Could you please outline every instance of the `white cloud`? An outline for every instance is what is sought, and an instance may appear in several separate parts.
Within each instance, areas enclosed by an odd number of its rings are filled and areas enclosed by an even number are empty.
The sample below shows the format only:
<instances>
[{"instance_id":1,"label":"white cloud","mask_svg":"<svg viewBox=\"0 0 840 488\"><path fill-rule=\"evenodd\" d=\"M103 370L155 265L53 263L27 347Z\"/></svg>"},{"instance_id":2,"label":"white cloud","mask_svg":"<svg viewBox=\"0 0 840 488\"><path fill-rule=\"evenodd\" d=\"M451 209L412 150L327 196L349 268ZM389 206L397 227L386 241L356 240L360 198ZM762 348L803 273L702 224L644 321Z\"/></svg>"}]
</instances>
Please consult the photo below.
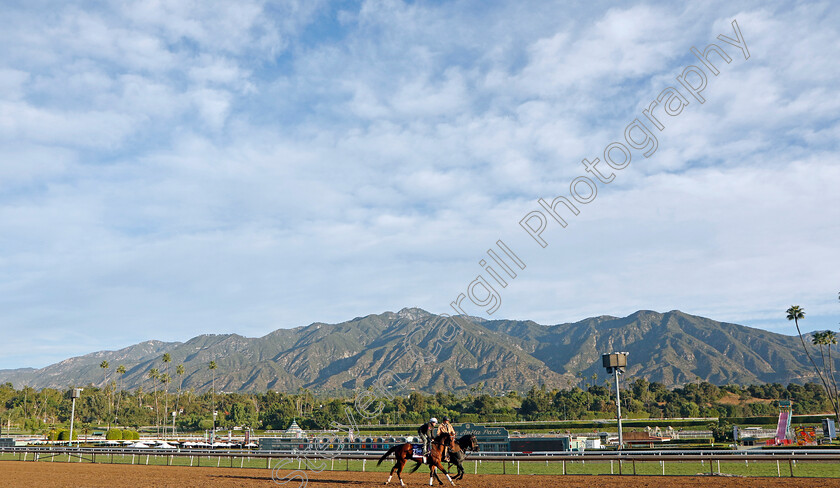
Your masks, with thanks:
<instances>
[{"instance_id":1,"label":"white cloud","mask_svg":"<svg viewBox=\"0 0 840 488\"><path fill-rule=\"evenodd\" d=\"M51 330L86 327L90 335L66 337L74 354L149 339L184 339L203 332L264 333L275 327L336 320L415 304L441 313L481 270L476 262L499 237L521 253L529 267L503 292L502 316L560 322L597 314L678 308L723 320L772 322L776 310L795 300L812 312L810 324L836 325L831 270L836 269L838 160L837 15L826 4L806 7L647 4L608 9L543 3L540 7L409 4L381 0L338 10L323 3L210 3L145 1L99 10L71 2L46 19L34 9L11 9L0 25L0 130L0 301L5 312L0 328ZM538 199L567 194L570 180L584 172L579 159L597 157L687 64L698 63L688 51L732 34L731 19L737 18L750 50L749 61L725 44L734 61L709 80L705 105L694 101L658 135L659 149L650 159L638 155L565 230L547 230L548 249L541 249L516 225ZM63 358L66 351L41 350L39 363Z\"/></svg>"}]
</instances>

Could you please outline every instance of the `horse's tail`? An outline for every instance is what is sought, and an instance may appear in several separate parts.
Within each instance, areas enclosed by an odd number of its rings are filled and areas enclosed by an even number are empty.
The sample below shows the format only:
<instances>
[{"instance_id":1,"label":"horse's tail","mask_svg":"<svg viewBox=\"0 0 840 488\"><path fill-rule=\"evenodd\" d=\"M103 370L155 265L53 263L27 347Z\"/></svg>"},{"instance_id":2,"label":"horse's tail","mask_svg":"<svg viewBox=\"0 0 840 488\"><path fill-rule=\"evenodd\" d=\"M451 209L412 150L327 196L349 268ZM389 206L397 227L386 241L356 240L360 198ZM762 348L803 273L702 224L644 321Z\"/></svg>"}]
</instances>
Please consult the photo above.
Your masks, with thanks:
<instances>
[{"instance_id":1,"label":"horse's tail","mask_svg":"<svg viewBox=\"0 0 840 488\"><path fill-rule=\"evenodd\" d=\"M381 457L377 463L377 467L378 466L384 461L392 454L396 452L400 447L403 447L400 445L396 445L391 448Z\"/></svg>"}]
</instances>

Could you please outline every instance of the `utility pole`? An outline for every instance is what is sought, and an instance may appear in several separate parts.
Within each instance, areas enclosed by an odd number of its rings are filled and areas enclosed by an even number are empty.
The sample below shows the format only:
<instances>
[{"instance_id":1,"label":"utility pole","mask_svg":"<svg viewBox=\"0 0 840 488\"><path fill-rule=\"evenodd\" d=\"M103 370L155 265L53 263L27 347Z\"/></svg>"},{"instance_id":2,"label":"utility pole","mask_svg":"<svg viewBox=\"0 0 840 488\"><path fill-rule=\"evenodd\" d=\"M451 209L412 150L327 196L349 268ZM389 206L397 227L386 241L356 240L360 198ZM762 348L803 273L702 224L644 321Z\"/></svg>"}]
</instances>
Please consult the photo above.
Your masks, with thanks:
<instances>
[{"instance_id":1,"label":"utility pole","mask_svg":"<svg viewBox=\"0 0 840 488\"><path fill-rule=\"evenodd\" d=\"M69 442L72 447L74 421L75 407L76 399L80 398L81 392L84 389L78 388L74 388L71 392L71 397L72 401L71 412L70 434L70 438Z\"/></svg>"},{"instance_id":2,"label":"utility pole","mask_svg":"<svg viewBox=\"0 0 840 488\"><path fill-rule=\"evenodd\" d=\"M619 436L618 445L619 450L624 447L621 415L620 391L619 380L619 375L623 373L627 365L627 356L630 354L626 352L616 352L618 353L603 354L602 357L603 366L607 369L608 374L613 374L615 380L618 435Z\"/></svg>"}]
</instances>

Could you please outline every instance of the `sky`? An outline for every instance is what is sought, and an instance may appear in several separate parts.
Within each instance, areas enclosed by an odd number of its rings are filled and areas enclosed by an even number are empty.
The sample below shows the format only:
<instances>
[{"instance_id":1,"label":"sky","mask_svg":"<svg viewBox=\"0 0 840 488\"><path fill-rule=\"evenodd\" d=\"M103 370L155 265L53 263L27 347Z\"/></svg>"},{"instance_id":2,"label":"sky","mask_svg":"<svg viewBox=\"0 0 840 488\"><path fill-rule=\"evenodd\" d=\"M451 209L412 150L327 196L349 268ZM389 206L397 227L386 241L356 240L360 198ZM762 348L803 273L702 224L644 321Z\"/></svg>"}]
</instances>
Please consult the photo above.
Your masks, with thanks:
<instances>
[{"instance_id":1,"label":"sky","mask_svg":"<svg viewBox=\"0 0 840 488\"><path fill-rule=\"evenodd\" d=\"M4 1L0 25L0 242L0 368L41 367L74 356L149 340L182 341L203 333L236 333L251 337L315 322L333 323L406 307L453 313L452 300L471 315L558 324L600 315L625 316L638 310L676 310L792 335L796 331L784 312L793 303L806 309L802 330L838 329L840 280L840 11L830 2L515 2L437 1L430 2L212 1L41 2ZM672 116L658 109L661 131L642 113L668 87L677 88L687 102ZM563 229L537 202L570 195L574 183L578 216L559 209L568 225ZM523 262L512 279L485 254L500 240ZM624 131L637 118L658 144L651 154L631 146ZM695 99L677 79L689 65L705 70L706 86ZM630 162L622 170L606 167L604 149L616 141L630 149ZM542 247L519 222L528 215L546 216ZM691 52L715 42L732 60L709 54L716 76ZM609 184L598 180L580 161L596 159ZM749 54L717 36L737 40L735 20ZM491 263L507 287L502 287L479 262ZM700 75L688 73L682 80L699 87ZM637 143L645 137L638 128L629 136ZM621 148L608 153L620 162Z\"/></svg>"}]
</instances>

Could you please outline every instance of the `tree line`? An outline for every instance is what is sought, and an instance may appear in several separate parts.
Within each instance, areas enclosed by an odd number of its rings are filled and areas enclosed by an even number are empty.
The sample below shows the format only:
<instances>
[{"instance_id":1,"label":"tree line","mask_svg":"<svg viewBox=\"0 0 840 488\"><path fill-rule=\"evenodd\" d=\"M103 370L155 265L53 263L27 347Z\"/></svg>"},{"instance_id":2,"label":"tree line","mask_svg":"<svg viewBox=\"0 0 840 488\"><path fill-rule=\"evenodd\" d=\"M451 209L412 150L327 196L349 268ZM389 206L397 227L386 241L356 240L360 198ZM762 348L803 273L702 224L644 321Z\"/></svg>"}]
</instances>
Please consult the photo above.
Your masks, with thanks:
<instances>
[{"instance_id":1,"label":"tree line","mask_svg":"<svg viewBox=\"0 0 840 488\"><path fill-rule=\"evenodd\" d=\"M220 428L245 427L253 429L277 430L286 429L294 419L305 429L326 429L332 422L347 423L345 408L353 406L354 397L317 395L305 389L292 393L269 391L261 393L219 393L212 390L200 394L191 390L175 391L139 388L133 392L89 385L77 401L75 422L80 433L85 434L114 427L163 431L171 431L173 418L168 410L176 412L174 420L177 431L200 431L213 429L213 410L217 411L216 427ZM456 422L504 422L528 420L566 420L608 418L615 415L614 394L607 384L590 384L568 389L551 389L536 386L523 393L513 391L502 394L487 392L480 385L464 392L411 393L407 396L383 397L381 413L359 422L385 425L422 423L432 416L450 416ZM668 418L769 416L778 414L778 399L793 400L795 414L819 414L833 411L833 403L822 384L774 384L717 386L707 382L693 383L670 389L659 383L638 378L624 384L621 393L623 416L627 418ZM70 392L47 388L39 391L26 387L15 389L11 383L0 385L0 419L4 432L13 427L18 431L47 434L69 424L71 405Z\"/></svg>"}]
</instances>

